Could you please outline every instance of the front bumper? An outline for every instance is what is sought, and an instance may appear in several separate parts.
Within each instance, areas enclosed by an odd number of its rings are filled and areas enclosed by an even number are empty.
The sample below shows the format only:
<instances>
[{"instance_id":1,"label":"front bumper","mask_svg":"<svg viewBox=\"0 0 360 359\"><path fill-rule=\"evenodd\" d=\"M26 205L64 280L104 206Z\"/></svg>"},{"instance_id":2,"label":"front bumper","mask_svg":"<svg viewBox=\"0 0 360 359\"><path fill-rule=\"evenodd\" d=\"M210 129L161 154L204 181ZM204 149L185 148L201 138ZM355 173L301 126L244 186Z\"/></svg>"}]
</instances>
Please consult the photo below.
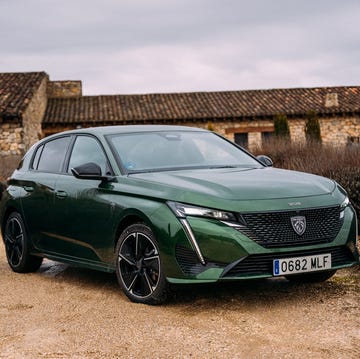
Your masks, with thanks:
<instances>
[{"instance_id":1,"label":"front bumper","mask_svg":"<svg viewBox=\"0 0 360 359\"><path fill-rule=\"evenodd\" d=\"M328 243L305 245L300 246L296 244L282 248L265 248L235 229L215 220L200 218L188 218L189 224L206 263L202 264L196 252L185 234L177 236L174 252L176 264L167 269L167 278L170 283L190 283L213 282L229 280L265 278L273 277L273 260L277 259L331 253L332 257L332 269L337 269L350 267L359 263L359 253L357 247L357 223L355 211L350 206L345 209L344 220L340 230L335 239Z\"/></svg>"}]
</instances>

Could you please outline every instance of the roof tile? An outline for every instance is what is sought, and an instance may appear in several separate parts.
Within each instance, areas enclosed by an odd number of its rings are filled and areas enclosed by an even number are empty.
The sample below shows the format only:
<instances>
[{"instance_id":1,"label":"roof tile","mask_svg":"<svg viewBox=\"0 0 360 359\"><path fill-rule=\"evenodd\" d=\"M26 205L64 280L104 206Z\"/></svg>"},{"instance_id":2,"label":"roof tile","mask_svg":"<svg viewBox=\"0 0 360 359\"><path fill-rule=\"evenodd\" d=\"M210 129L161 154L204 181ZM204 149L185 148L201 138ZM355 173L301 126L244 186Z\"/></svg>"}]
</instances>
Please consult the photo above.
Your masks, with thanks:
<instances>
[{"instance_id":1,"label":"roof tile","mask_svg":"<svg viewBox=\"0 0 360 359\"><path fill-rule=\"evenodd\" d=\"M43 79L48 76L45 72L29 72L27 73L0 73L0 118L20 118L23 112L31 100L34 94L39 87Z\"/></svg>"},{"instance_id":2,"label":"roof tile","mask_svg":"<svg viewBox=\"0 0 360 359\"><path fill-rule=\"evenodd\" d=\"M59 124L77 124L88 123L92 124L123 123L164 122L169 120L182 121L200 119L205 120L229 118L268 117L276 114L297 115L304 115L311 110L324 114L360 113L360 87L328 87L326 88L306 88L255 90L216 92L172 93L154 94L93 96L86 96L77 98L49 99L44 121L44 125ZM327 93L337 93L338 106L325 107L325 99Z\"/></svg>"}]
</instances>

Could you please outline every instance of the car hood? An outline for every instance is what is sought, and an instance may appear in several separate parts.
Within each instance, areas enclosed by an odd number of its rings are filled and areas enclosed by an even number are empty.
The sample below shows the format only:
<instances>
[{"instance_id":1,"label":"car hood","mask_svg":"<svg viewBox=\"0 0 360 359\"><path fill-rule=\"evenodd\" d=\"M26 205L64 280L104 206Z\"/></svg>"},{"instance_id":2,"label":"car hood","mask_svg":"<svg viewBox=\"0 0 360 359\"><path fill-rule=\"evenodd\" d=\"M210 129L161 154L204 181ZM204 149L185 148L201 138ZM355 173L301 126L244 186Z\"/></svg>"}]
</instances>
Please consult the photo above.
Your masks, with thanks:
<instances>
[{"instance_id":1,"label":"car hood","mask_svg":"<svg viewBox=\"0 0 360 359\"><path fill-rule=\"evenodd\" d=\"M177 201L207 205L227 201L245 201L268 200L296 198L327 195L331 194L336 186L335 182L326 178L309 174L293 171L271 168L237 169L215 169L197 170L131 174L128 178L136 186L140 185L142 194L147 193L151 196Z\"/></svg>"}]
</instances>

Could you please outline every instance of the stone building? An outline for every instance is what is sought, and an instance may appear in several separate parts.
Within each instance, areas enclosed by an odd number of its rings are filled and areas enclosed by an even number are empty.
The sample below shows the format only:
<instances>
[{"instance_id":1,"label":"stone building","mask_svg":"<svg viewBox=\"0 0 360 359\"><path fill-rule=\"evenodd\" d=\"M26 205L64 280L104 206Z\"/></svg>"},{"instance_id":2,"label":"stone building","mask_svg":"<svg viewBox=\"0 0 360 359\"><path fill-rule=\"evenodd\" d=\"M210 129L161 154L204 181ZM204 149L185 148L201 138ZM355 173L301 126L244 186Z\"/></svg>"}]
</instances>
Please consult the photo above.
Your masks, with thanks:
<instances>
[{"instance_id":1,"label":"stone building","mask_svg":"<svg viewBox=\"0 0 360 359\"><path fill-rule=\"evenodd\" d=\"M274 133L274 117L279 114L286 115L289 122L291 141L305 141L305 126L307 114L311 111L316 111L319 120L323 144L342 145L360 142L360 87L333 87L209 92L131 95L82 96L82 85L80 81L50 81L45 71L33 73L0 73L0 155L21 154L37 139L63 130L89 126L139 124L177 124L208 128L217 132L234 141L251 149L260 145Z\"/></svg>"},{"instance_id":2,"label":"stone building","mask_svg":"<svg viewBox=\"0 0 360 359\"><path fill-rule=\"evenodd\" d=\"M50 81L48 75L44 72L33 72L29 73L0 73L0 156L15 155L21 155L35 142L44 136L42 125L49 98L64 97L68 98L73 97L78 97L82 95L81 85L81 81Z\"/></svg>"}]
</instances>

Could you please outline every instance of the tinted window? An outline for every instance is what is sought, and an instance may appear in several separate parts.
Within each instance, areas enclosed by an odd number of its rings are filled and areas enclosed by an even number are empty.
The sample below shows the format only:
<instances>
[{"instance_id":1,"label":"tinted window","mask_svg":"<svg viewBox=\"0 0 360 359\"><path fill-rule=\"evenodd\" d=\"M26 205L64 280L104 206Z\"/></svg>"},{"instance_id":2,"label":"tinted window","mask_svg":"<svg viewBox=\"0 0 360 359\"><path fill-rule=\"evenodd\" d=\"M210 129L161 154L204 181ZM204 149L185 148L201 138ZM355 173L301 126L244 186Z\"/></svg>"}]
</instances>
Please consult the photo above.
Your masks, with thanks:
<instances>
[{"instance_id":1,"label":"tinted window","mask_svg":"<svg viewBox=\"0 0 360 359\"><path fill-rule=\"evenodd\" d=\"M64 160L70 139L70 137L61 137L50 141L44 144L44 147L40 156L40 160L39 161L36 169L40 171L53 172L59 172L61 171ZM36 153L35 160L36 160L37 155Z\"/></svg>"},{"instance_id":2,"label":"tinted window","mask_svg":"<svg viewBox=\"0 0 360 359\"><path fill-rule=\"evenodd\" d=\"M229 142L214 134L209 132L174 131L168 132L163 131L159 132L151 132L108 136L111 143L121 160L124 167L129 171L134 171L197 168L228 167L256 167L260 164L247 154Z\"/></svg>"},{"instance_id":3,"label":"tinted window","mask_svg":"<svg viewBox=\"0 0 360 359\"><path fill-rule=\"evenodd\" d=\"M86 136L78 136L75 142L70 159L68 168L68 172L71 172L71 168L91 162L95 163L100 166L103 174L108 173L107 166L107 160L101 146L97 140L92 137Z\"/></svg>"}]
</instances>

